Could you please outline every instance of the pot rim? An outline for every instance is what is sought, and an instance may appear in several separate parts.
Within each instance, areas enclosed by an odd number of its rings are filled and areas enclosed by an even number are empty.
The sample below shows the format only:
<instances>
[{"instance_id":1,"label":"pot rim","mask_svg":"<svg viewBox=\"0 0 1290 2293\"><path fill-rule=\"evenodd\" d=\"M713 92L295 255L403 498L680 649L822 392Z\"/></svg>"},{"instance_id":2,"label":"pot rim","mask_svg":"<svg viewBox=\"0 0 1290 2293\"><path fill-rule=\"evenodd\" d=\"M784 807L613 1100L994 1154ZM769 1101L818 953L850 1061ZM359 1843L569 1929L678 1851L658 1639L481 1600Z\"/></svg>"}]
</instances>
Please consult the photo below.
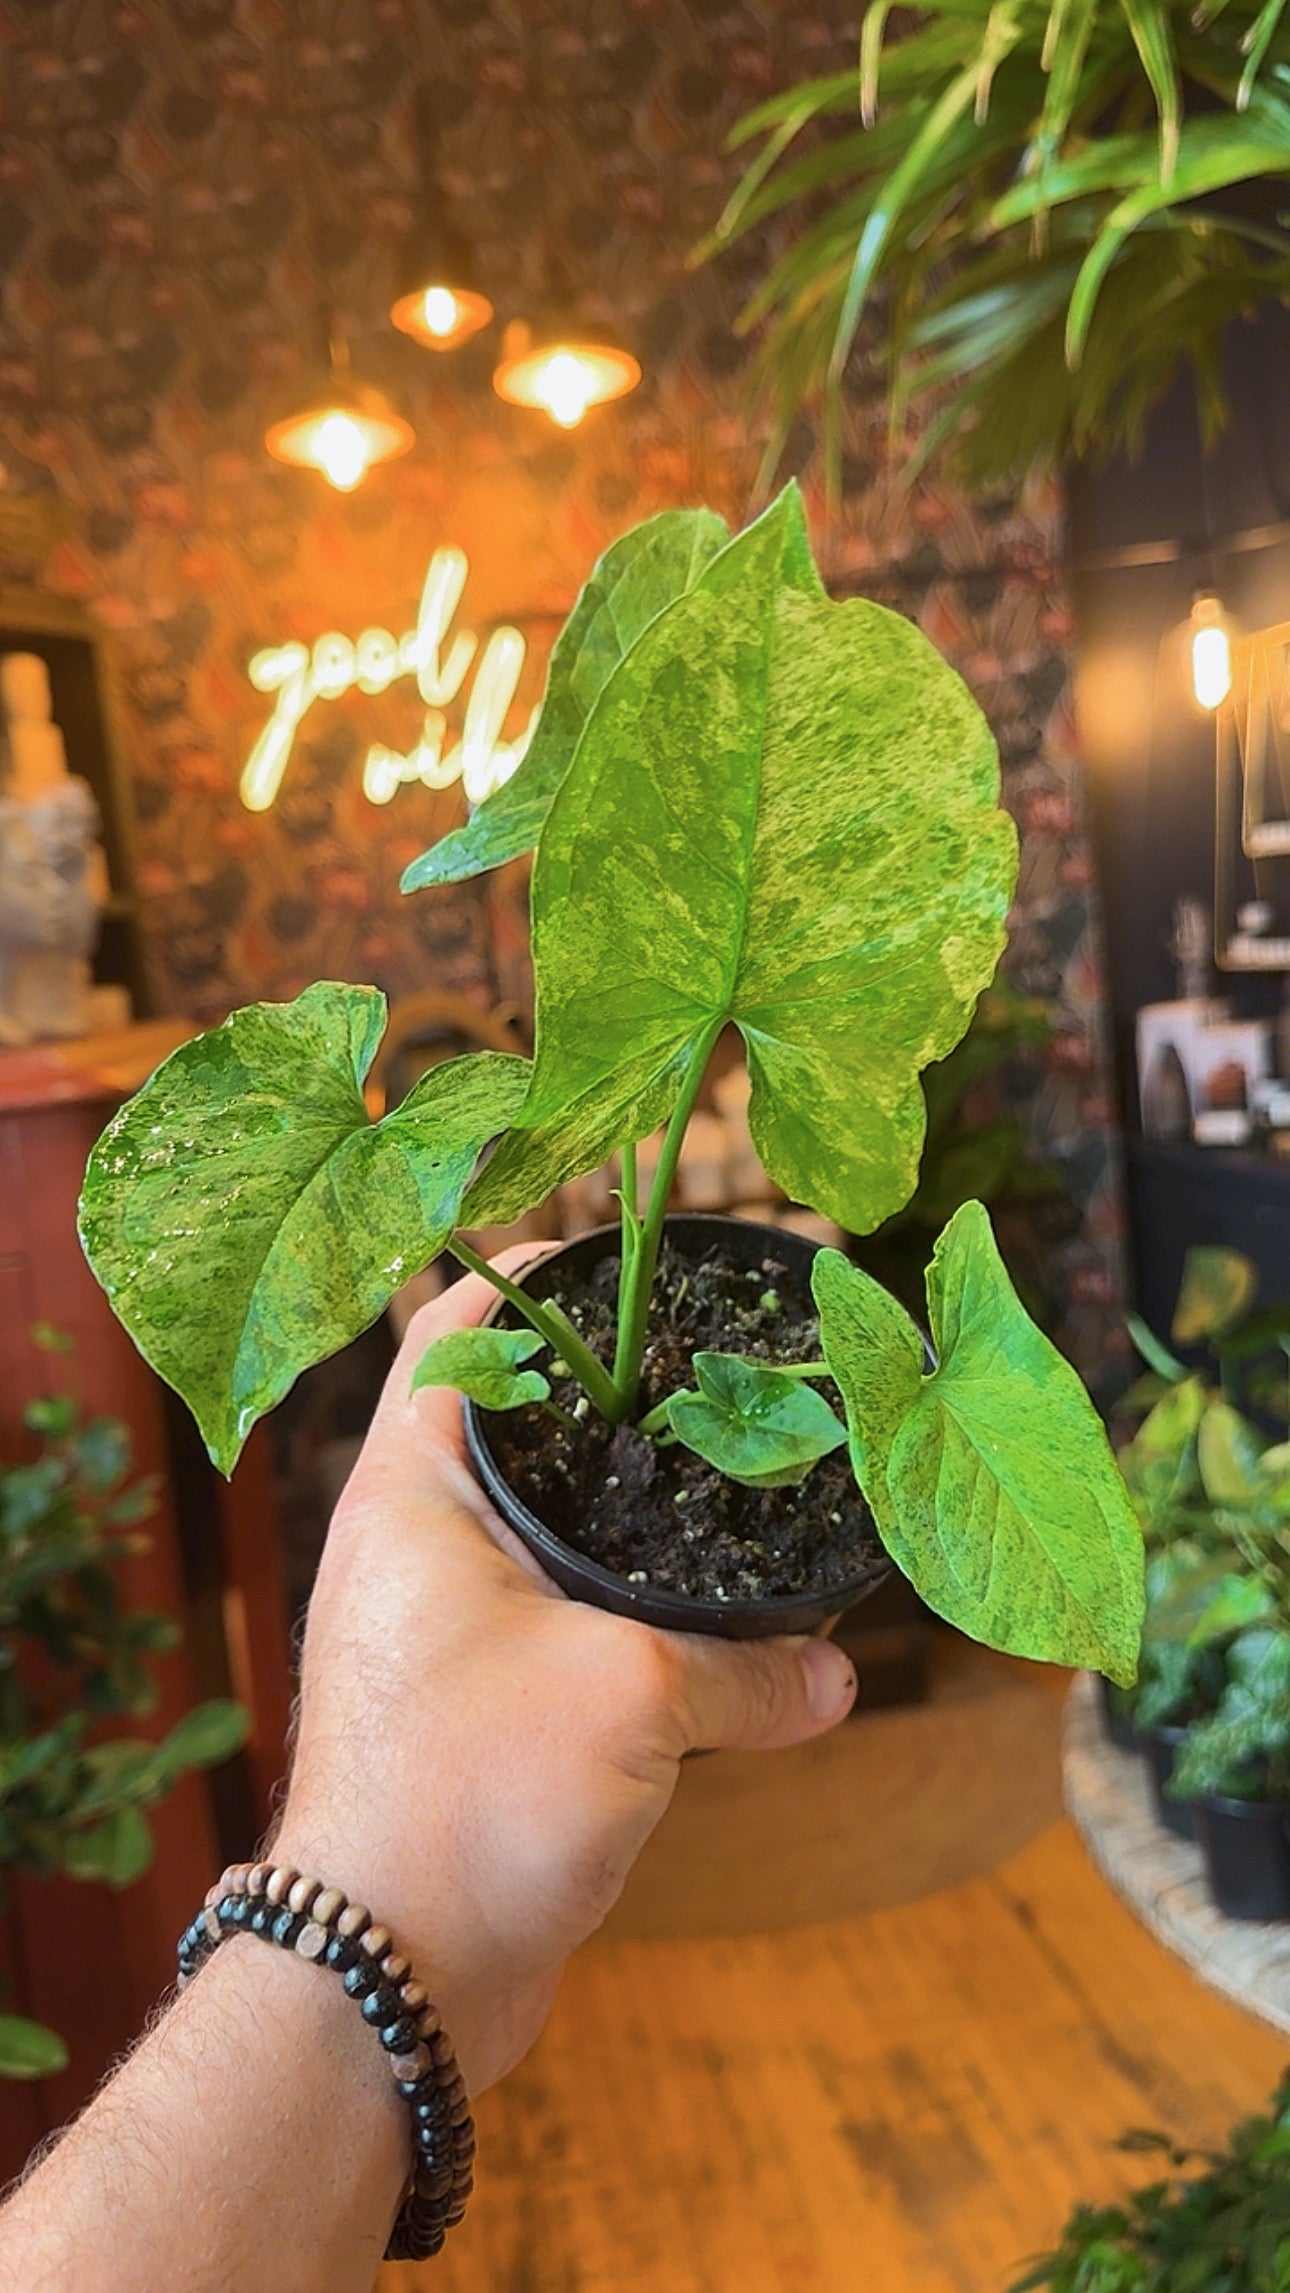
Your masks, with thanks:
<instances>
[{"instance_id":1,"label":"pot rim","mask_svg":"<svg viewBox=\"0 0 1290 2293\"><path fill-rule=\"evenodd\" d=\"M562 1569L575 1572L613 1599L609 1606L631 1599L631 1612L650 1610L647 1622L692 1631L706 1628L729 1634L730 1625L741 1615L755 1614L769 1638L778 1619L786 1633L808 1629L792 1621L808 1609L825 1618L842 1613L885 1579L896 1566L885 1550L842 1585L814 1592L808 1588L759 1600L746 1597L721 1601L661 1587L635 1587L627 1577L569 1546L517 1496L494 1459L486 1437L484 1421L493 1415L466 1397L462 1406L469 1453L487 1495L500 1506L503 1495L514 1529L540 1558L547 1554ZM719 1213L681 1210L665 1219L664 1232L685 1220L728 1227L743 1234L765 1236L770 1244L795 1243L814 1252L821 1246L789 1231ZM621 1249L621 1229L615 1222L592 1228L538 1257L514 1279L522 1286L527 1274L554 1262L566 1250L599 1242ZM508 1303L499 1295L484 1319L491 1325Z\"/></svg>"}]
</instances>

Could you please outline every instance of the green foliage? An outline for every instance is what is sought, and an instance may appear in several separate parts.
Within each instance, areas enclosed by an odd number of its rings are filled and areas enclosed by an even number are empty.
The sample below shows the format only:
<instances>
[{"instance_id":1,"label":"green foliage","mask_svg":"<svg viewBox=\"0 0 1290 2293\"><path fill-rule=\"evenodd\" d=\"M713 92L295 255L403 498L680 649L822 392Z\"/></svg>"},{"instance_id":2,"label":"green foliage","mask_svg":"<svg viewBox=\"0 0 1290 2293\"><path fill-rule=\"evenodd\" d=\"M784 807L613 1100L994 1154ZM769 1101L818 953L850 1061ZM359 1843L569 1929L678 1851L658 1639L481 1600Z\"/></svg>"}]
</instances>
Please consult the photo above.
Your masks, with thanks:
<instances>
[{"instance_id":1,"label":"green foliage","mask_svg":"<svg viewBox=\"0 0 1290 2293\"><path fill-rule=\"evenodd\" d=\"M1120 2204L1101 2208L1082 2203L1073 2210L1056 2249L1040 2258L1013 2285L1010 2293L1169 2293L1285 2293L1290 2283L1290 2077L1282 2080L1267 2113L1244 2121L1233 2130L1224 2152L1197 2153L1178 2148L1167 2134L1146 2129L1125 2134L1119 2146L1126 2151L1157 2154L1160 2175Z\"/></svg>"},{"instance_id":2,"label":"green foliage","mask_svg":"<svg viewBox=\"0 0 1290 2293\"><path fill-rule=\"evenodd\" d=\"M971 1203L956 1215L939 1242L928 1276L928 1307L938 1365L924 1375L921 1342L909 1318L871 1279L834 1252L820 1253L814 1274L823 1348L846 1402L856 1472L890 1554L931 1607L974 1637L1017 1654L1094 1667L1127 1686L1135 1676L1143 1606L1141 1537L1102 1428L1076 1374L1024 1314L1003 1268L983 1208Z\"/></svg>"},{"instance_id":3,"label":"green foliage","mask_svg":"<svg viewBox=\"0 0 1290 2293\"><path fill-rule=\"evenodd\" d=\"M708 509L666 511L630 530L610 547L596 565L554 647L539 717L529 746L515 774L476 811L466 826L450 834L409 866L401 881L404 892L465 880L530 851L536 843L594 705L616 669L659 614L693 584L730 535L724 521Z\"/></svg>"},{"instance_id":4,"label":"green foliage","mask_svg":"<svg viewBox=\"0 0 1290 2293\"><path fill-rule=\"evenodd\" d=\"M490 1410L503 1411L528 1403L546 1401L551 1394L548 1379L539 1371L520 1368L545 1345L541 1336L532 1330L514 1331L492 1326L451 1331L431 1345L418 1363L411 1381L412 1392L428 1386L452 1387Z\"/></svg>"},{"instance_id":5,"label":"green foliage","mask_svg":"<svg viewBox=\"0 0 1290 2293\"><path fill-rule=\"evenodd\" d=\"M1224 1246L1194 1246L1187 1251L1182 1280L1170 1330L1175 1345L1186 1347L1225 1336L1246 1314L1254 1301L1258 1285L1256 1269L1244 1254Z\"/></svg>"},{"instance_id":6,"label":"green foliage","mask_svg":"<svg viewBox=\"0 0 1290 2293\"><path fill-rule=\"evenodd\" d=\"M732 141L761 145L703 252L713 253L774 217L791 216L794 229L744 311L745 327L765 326L757 374L778 415L777 446L801 403L823 396L834 442L839 397L866 312L880 306L894 427L920 399L929 416L916 462L952 443L968 475L991 478L1137 441L1147 412L1184 360L1194 367L1210 429L1223 419L1217 343L1224 324L1262 301L1290 295L1290 239L1283 218L1252 222L1248 185L1290 169L1290 37L1279 0L1227 0L1197 10L1184 0L929 0L885 40L885 0L869 0L858 68L787 90L745 118Z\"/></svg>"},{"instance_id":7,"label":"green foliage","mask_svg":"<svg viewBox=\"0 0 1290 2293\"><path fill-rule=\"evenodd\" d=\"M825 1399L797 1372L733 1355L699 1351L691 1362L699 1389L675 1392L643 1423L642 1430L653 1430L655 1415L675 1438L729 1477L753 1487L772 1487L799 1483L818 1460L844 1444L848 1434Z\"/></svg>"},{"instance_id":8,"label":"green foliage","mask_svg":"<svg viewBox=\"0 0 1290 2293\"><path fill-rule=\"evenodd\" d=\"M1184 1799L1204 1792L1251 1798L1282 1797L1290 1783L1290 1629L1276 1621L1239 1631L1226 1652L1226 1683L1215 1711L1189 1728L1176 1759L1170 1789Z\"/></svg>"},{"instance_id":9,"label":"green foliage","mask_svg":"<svg viewBox=\"0 0 1290 2293\"><path fill-rule=\"evenodd\" d=\"M119 1565L144 1543L135 1526L155 1501L148 1482L131 1482L129 1442L123 1427L106 1418L83 1423L73 1401L36 1402L25 1416L45 1446L34 1463L0 1466L0 1866L127 1886L149 1866L153 1844L146 1809L162 1798L182 1773L223 1760L245 1739L246 1715L238 1705L215 1699L186 1714L160 1743L100 1733L104 1721L145 1717L157 1700L149 1659L176 1644L178 1630L168 1618L127 1608L119 1594ZM37 2077L62 2067L66 2053L56 2035L18 2017L0 2015L0 2075Z\"/></svg>"},{"instance_id":10,"label":"green foliage","mask_svg":"<svg viewBox=\"0 0 1290 2293\"><path fill-rule=\"evenodd\" d=\"M0 2078L31 2080L53 2075L66 2067L68 2056L65 2044L54 2031L28 2018L0 2012Z\"/></svg>"},{"instance_id":11,"label":"green foliage","mask_svg":"<svg viewBox=\"0 0 1290 2293\"><path fill-rule=\"evenodd\" d=\"M998 805L998 759L985 721L960 680L909 622L867 601L830 602L813 564L800 496L793 486L733 541L709 512L671 513L617 543L600 564L557 646L537 737L519 773L461 834L417 864L415 881L453 881L537 842L532 892L537 1021L533 1063L487 1054L434 1069L393 1113L371 1122L362 1095L384 1013L373 990L321 984L286 1006L255 1005L175 1054L113 1122L92 1157L81 1212L87 1255L138 1345L192 1405L216 1462L229 1469L250 1426L304 1367L359 1333L401 1282L444 1247L495 1284L532 1335L473 1333L432 1348L416 1382L445 1378L490 1406L555 1405L529 1359L545 1341L611 1424L636 1419L654 1273L683 1136L717 1038L731 1022L742 1032L752 1084L749 1124L762 1162L789 1196L867 1233L914 1195L929 1110L946 1144L956 1100L997 1058L984 1025L956 1072L947 1063L997 965L1016 871L1016 830ZM998 1266L985 1213L962 1186L996 1184L1019 1169L1016 1136L1004 1125L956 1169L941 1161L941 1201L956 1204L930 1278L943 1361L925 1385L913 1325L875 1349L829 1357L846 1397L858 1465L890 1391L931 1445L921 1462L896 1419L875 1502L888 1543L942 1609L998 1643L1132 1673L1140 1605L1140 1546L1090 1406L1072 1372L1030 1325ZM621 1272L613 1369L582 1340L555 1300L536 1300L476 1256L463 1229L507 1221L623 1149ZM757 1482L797 1478L843 1437L829 1405L792 1368L698 1356L695 1389L670 1396L646 1426ZM637 1203L631 1146L666 1124L648 1203ZM81 1847L113 1870L133 1852L125 1822ZM936 1500L928 1473L935 1453L953 1501Z\"/></svg>"},{"instance_id":12,"label":"green foliage","mask_svg":"<svg viewBox=\"0 0 1290 2293\"><path fill-rule=\"evenodd\" d=\"M286 1005L254 1004L175 1052L110 1124L91 1155L81 1203L81 1232L88 1259L141 1352L190 1405L215 1463L229 1473L255 1420L286 1394L302 1368L345 1345L371 1323L403 1281L439 1252L448 1238L481 1148L502 1128L524 1092L525 1062L489 1051L434 1067L383 1122L370 1120L361 1091L384 1025L386 999L374 989L321 983Z\"/></svg>"},{"instance_id":13,"label":"green foliage","mask_svg":"<svg viewBox=\"0 0 1290 2293\"><path fill-rule=\"evenodd\" d=\"M686 1073L730 1020L743 1031L753 1085L749 1122L761 1161L787 1193L864 1232L906 1200L915 1183L925 1120L917 1074L956 1042L997 963L1016 864L1015 831L997 807L997 761L988 728L960 682L910 623L865 601L829 602L812 565L799 494L792 487L647 629L594 708L538 845L532 896L538 1039L528 1095L465 1207L476 1222L516 1217L564 1178L597 1166L625 1138L644 1136L675 1107Z\"/></svg>"}]
</instances>

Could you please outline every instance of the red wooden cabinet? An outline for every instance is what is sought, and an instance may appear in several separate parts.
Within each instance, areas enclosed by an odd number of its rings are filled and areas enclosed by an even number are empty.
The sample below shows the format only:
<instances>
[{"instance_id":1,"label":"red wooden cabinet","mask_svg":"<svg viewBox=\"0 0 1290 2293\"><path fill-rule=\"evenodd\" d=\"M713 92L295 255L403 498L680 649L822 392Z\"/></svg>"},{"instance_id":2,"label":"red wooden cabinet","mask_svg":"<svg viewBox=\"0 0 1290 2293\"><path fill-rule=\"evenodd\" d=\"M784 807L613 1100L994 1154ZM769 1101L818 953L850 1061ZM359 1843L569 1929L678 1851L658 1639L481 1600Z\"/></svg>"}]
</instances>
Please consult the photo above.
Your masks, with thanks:
<instances>
[{"instance_id":1,"label":"red wooden cabinet","mask_svg":"<svg viewBox=\"0 0 1290 2293\"><path fill-rule=\"evenodd\" d=\"M9 1874L0 1946L6 2006L55 2025L70 2043L70 2067L58 2077L30 2086L0 2080L0 2176L18 2171L34 2141L80 2105L172 1979L174 1945L227 1852L248 1851L252 1835L220 1840L217 1813L245 1834L263 1827L282 1767L290 1696L289 1643L267 1447L250 1448L231 1485L219 1481L185 1444L177 1451L164 1390L112 1314L78 1247L74 1212L88 1152L114 1107L189 1030L155 1021L94 1042L0 1055L0 1434L12 1455L24 1405L68 1382L68 1359L36 1348L29 1333L42 1320L75 1340L72 1373L87 1413L109 1413L130 1428L137 1471L157 1476L160 1502L147 1526L152 1548L128 1564L128 1598L177 1617L189 1627L184 1645L158 1662L161 1702L140 1730L160 1735L202 1695L230 1691L248 1704L253 1730L234 1789L205 1775L188 1776L155 1811L156 1858L144 1879L125 1891ZM180 1520L194 1514L206 1542L197 1590L183 1565Z\"/></svg>"}]
</instances>

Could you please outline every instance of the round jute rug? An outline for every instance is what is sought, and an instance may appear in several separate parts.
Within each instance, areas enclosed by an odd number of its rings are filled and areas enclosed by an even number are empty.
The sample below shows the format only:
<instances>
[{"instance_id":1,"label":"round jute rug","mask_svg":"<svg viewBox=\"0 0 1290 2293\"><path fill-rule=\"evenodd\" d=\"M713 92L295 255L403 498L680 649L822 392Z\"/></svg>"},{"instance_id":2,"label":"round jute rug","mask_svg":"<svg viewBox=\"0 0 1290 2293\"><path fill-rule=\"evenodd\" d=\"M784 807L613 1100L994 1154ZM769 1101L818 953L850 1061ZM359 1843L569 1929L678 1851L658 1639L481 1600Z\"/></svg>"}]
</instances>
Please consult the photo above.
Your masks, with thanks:
<instances>
[{"instance_id":1,"label":"round jute rug","mask_svg":"<svg viewBox=\"0 0 1290 2293\"><path fill-rule=\"evenodd\" d=\"M642 1855L604 1932L620 1939L769 1932L854 1916L921 1897L979 1875L1011 1856L1061 1814L1059 1693L1068 1675L998 1657L952 1634L935 1639L930 1700L920 1706L860 1715L815 1744L773 1754L717 1754L685 1763L674 1803Z\"/></svg>"}]
</instances>

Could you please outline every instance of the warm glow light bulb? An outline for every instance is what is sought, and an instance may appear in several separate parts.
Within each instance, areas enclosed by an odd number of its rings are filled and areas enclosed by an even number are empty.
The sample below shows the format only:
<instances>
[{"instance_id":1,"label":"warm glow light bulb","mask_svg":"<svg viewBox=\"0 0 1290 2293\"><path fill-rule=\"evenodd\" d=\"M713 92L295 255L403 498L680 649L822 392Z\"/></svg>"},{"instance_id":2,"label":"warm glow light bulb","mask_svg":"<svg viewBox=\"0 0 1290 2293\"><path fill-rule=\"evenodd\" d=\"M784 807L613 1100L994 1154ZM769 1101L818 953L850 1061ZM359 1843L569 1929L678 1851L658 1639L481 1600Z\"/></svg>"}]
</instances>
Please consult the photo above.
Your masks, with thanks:
<instances>
[{"instance_id":1,"label":"warm glow light bulb","mask_svg":"<svg viewBox=\"0 0 1290 2293\"><path fill-rule=\"evenodd\" d=\"M317 465L335 489L344 492L352 491L361 480L368 466L368 447L362 428L350 415L342 412L328 413L318 424L314 441Z\"/></svg>"},{"instance_id":2,"label":"warm glow light bulb","mask_svg":"<svg viewBox=\"0 0 1290 2293\"><path fill-rule=\"evenodd\" d=\"M422 302L422 316L428 332L439 339L448 337L457 326L461 315L457 298L448 287L433 285L426 290Z\"/></svg>"},{"instance_id":3,"label":"warm glow light bulb","mask_svg":"<svg viewBox=\"0 0 1290 2293\"><path fill-rule=\"evenodd\" d=\"M1222 608L1217 598L1208 595L1197 598L1193 606L1191 620L1191 669L1194 698L1201 708L1212 711L1221 706L1232 687L1232 663L1230 635L1222 616Z\"/></svg>"},{"instance_id":4,"label":"warm glow light bulb","mask_svg":"<svg viewBox=\"0 0 1290 2293\"><path fill-rule=\"evenodd\" d=\"M561 349L554 352L535 369L530 386L534 400L545 408L555 422L565 428L576 427L597 395L595 379L584 361L571 351Z\"/></svg>"}]
</instances>

